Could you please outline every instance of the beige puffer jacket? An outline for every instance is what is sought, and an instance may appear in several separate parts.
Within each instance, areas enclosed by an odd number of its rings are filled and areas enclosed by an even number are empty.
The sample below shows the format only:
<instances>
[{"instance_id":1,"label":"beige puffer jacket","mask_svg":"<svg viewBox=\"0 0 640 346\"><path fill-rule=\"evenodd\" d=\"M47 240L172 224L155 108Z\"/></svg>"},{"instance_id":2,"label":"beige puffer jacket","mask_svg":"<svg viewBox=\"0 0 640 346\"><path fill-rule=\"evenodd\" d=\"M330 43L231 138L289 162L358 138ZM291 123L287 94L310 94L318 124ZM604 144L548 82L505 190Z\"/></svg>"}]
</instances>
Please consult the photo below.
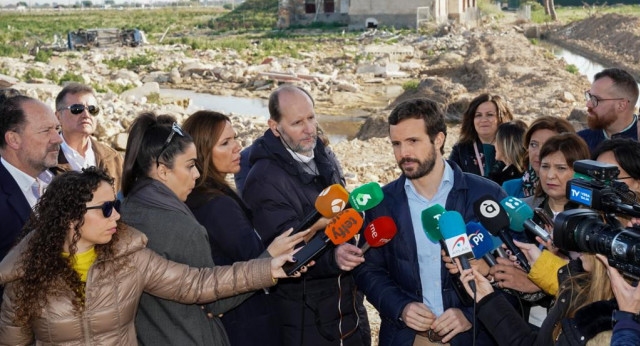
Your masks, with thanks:
<instances>
[{"instance_id":1,"label":"beige puffer jacket","mask_svg":"<svg viewBox=\"0 0 640 346\"><path fill-rule=\"evenodd\" d=\"M30 237L26 238L11 251L0 264L0 283L6 284L0 316L0 345L22 345L29 344L48 345L56 344L73 345L137 345L134 321L139 300L143 291L162 298L174 300L186 304L204 303L273 285L269 258L236 263L232 266L222 266L200 269L169 261L145 247L148 239L140 232L130 227L120 233L115 258L105 264L104 269L99 269L98 260L89 270L86 286L86 302L84 311L79 315L74 312L71 301L72 294L56 297L51 297L47 306L39 318L34 321L28 331L14 324L16 290L15 281L20 279L21 273L16 262ZM121 265L122 260L128 260L128 264Z\"/></svg>"}]
</instances>

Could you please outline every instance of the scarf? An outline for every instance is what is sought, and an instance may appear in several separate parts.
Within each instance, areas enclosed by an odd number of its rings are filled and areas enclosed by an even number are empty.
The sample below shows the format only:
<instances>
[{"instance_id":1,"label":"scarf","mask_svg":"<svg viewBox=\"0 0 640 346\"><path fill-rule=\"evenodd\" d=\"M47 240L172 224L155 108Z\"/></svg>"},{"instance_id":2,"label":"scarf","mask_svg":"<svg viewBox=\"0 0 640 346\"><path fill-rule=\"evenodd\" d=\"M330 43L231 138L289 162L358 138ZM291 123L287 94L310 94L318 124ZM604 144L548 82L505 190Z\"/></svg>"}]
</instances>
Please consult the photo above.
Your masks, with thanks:
<instances>
[{"instance_id":1,"label":"scarf","mask_svg":"<svg viewBox=\"0 0 640 346\"><path fill-rule=\"evenodd\" d=\"M522 186L525 197L533 196L535 192L536 187L538 183L539 179L535 172L530 165L529 168L523 173L522 180Z\"/></svg>"},{"instance_id":2,"label":"scarf","mask_svg":"<svg viewBox=\"0 0 640 346\"><path fill-rule=\"evenodd\" d=\"M137 183L130 194L127 198L148 207L157 208L168 210L178 211L188 216L195 217L185 203L179 200L176 194L161 182L151 178L146 178Z\"/></svg>"}]
</instances>

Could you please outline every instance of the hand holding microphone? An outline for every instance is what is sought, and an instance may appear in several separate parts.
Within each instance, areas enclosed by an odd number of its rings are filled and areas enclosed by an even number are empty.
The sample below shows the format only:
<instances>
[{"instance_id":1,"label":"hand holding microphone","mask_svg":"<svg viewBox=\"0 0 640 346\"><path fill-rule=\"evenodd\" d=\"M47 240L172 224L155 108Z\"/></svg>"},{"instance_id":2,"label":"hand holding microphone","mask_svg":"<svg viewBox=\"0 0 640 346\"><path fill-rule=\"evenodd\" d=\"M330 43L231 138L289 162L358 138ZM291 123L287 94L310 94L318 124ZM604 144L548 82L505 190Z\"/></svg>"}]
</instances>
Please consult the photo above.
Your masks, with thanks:
<instances>
[{"instance_id":1,"label":"hand holding microphone","mask_svg":"<svg viewBox=\"0 0 640 346\"><path fill-rule=\"evenodd\" d=\"M466 227L461 214L456 211L446 211L438 219L440 230L445 241L449 255L454 259L458 259L463 269L470 269L469 258L473 256L469 239L466 233ZM470 289L475 292L476 288L474 282L469 282Z\"/></svg>"}]
</instances>

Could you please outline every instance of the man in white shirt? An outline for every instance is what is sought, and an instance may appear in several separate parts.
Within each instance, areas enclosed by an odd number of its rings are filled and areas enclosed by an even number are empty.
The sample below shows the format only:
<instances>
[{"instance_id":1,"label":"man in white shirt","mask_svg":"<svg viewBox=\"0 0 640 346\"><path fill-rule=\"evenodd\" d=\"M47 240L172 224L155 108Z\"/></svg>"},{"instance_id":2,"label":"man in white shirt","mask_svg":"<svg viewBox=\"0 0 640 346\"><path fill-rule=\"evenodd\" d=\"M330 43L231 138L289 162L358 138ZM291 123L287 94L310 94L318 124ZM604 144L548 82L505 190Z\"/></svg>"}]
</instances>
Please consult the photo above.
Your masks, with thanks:
<instances>
[{"instance_id":1,"label":"man in white shirt","mask_svg":"<svg viewBox=\"0 0 640 346\"><path fill-rule=\"evenodd\" d=\"M52 176L48 169L56 165L58 152L62 141L59 135L60 125L51 108L38 100L25 96L16 96L0 99L0 218L2 225L0 232L0 261L12 246L22 227L29 217L32 209L50 181Z\"/></svg>"},{"instance_id":2,"label":"man in white shirt","mask_svg":"<svg viewBox=\"0 0 640 346\"><path fill-rule=\"evenodd\" d=\"M115 180L116 189L120 190L120 181L122 173L123 160L120 154L112 148L97 141L91 137L95 130L97 122L96 117L100 112L93 88L79 83L70 83L62 89L56 98L56 114L62 127L62 137L63 141L58 158L58 165L51 170L56 174L71 170L78 171L91 166L96 166L106 170Z\"/></svg>"}]
</instances>

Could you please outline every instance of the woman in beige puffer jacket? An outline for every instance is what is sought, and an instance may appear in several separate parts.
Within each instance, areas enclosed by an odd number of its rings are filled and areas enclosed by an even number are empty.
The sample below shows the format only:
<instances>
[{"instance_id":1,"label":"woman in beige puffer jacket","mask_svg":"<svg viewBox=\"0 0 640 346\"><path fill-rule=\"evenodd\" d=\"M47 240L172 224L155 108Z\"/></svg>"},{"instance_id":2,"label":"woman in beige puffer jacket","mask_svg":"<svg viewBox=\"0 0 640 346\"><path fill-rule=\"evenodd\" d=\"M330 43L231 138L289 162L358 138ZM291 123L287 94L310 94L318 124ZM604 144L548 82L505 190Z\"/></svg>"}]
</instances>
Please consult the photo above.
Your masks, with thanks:
<instances>
[{"instance_id":1,"label":"woman in beige puffer jacket","mask_svg":"<svg viewBox=\"0 0 640 346\"><path fill-rule=\"evenodd\" d=\"M0 317L0 344L15 345L31 344L46 345L60 344L69 345L137 345L134 321L139 300L143 292L187 304L203 303L249 291L272 286L277 278L286 277L281 267L291 255L241 262L228 266L199 269L169 261L145 247L147 239L142 233L119 222L118 203L114 201L113 180L100 170L90 168L82 173L68 172L54 179L45 192L25 228L30 231L0 264L0 283L6 284ZM83 281L74 256L94 249L96 256Z\"/></svg>"}]
</instances>

